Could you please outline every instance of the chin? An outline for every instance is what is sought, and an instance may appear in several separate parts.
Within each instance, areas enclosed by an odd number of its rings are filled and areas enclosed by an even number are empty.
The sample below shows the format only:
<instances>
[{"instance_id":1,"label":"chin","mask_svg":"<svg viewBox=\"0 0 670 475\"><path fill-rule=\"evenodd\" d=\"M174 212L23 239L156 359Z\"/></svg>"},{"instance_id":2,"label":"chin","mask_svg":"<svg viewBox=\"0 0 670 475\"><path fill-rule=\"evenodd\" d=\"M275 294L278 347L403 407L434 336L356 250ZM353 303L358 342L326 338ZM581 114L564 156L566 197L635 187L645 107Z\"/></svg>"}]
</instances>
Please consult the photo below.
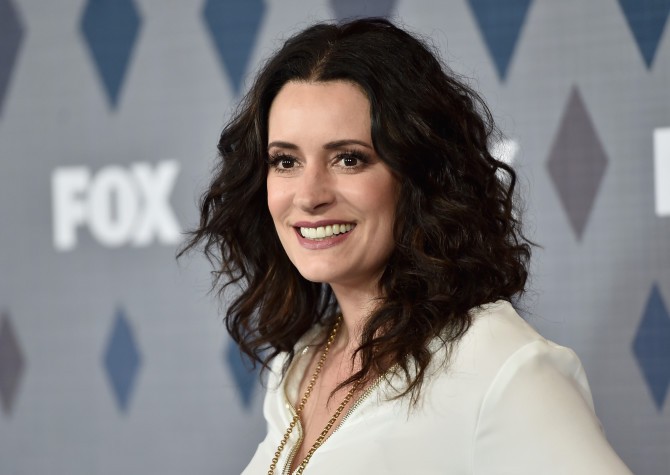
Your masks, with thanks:
<instances>
[{"instance_id":1,"label":"chin","mask_svg":"<svg viewBox=\"0 0 670 475\"><path fill-rule=\"evenodd\" d=\"M333 279L335 277L332 272L322 269L307 268L295 266L302 277L311 282L318 283L330 283Z\"/></svg>"},{"instance_id":2,"label":"chin","mask_svg":"<svg viewBox=\"0 0 670 475\"><path fill-rule=\"evenodd\" d=\"M346 278L349 273L346 269L336 264L338 263L330 260L320 260L311 260L303 261L297 260L293 262L295 267L302 277L311 282L318 283L325 283L329 284L340 281Z\"/></svg>"}]
</instances>

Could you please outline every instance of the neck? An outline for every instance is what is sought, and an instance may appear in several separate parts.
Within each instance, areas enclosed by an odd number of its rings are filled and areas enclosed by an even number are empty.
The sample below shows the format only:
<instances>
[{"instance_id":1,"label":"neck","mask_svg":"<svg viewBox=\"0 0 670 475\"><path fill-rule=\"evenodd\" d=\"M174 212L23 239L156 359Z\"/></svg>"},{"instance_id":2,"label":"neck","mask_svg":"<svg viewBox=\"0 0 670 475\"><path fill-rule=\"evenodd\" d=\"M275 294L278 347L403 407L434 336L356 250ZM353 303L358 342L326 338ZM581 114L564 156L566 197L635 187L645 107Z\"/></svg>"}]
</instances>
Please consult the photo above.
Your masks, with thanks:
<instances>
[{"instance_id":1,"label":"neck","mask_svg":"<svg viewBox=\"0 0 670 475\"><path fill-rule=\"evenodd\" d=\"M379 292L376 288L368 287L370 288L353 287L331 284L331 287L336 298L343 317L342 325L339 331L338 341L336 345L337 350L343 350L348 353L352 353L360 346L362 330L370 315L379 303Z\"/></svg>"}]
</instances>

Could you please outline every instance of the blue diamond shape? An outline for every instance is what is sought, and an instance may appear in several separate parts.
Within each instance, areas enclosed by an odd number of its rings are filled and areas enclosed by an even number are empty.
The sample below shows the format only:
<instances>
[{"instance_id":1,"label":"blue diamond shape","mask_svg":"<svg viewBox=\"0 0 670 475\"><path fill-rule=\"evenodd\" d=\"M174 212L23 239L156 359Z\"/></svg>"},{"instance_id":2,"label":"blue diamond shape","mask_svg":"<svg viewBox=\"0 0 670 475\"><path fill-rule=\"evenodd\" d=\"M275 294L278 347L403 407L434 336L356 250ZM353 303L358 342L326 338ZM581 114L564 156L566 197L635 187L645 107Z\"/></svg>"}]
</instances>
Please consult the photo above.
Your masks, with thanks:
<instances>
[{"instance_id":1,"label":"blue diamond shape","mask_svg":"<svg viewBox=\"0 0 670 475\"><path fill-rule=\"evenodd\" d=\"M5 413L11 413L18 387L24 371L25 364L21 349L9 317L3 314L0 320L0 402Z\"/></svg>"},{"instance_id":2,"label":"blue diamond shape","mask_svg":"<svg viewBox=\"0 0 670 475\"><path fill-rule=\"evenodd\" d=\"M654 284L641 321L633 342L633 352L641 369L658 409L662 410L670 383L670 316L657 286Z\"/></svg>"},{"instance_id":3,"label":"blue diamond shape","mask_svg":"<svg viewBox=\"0 0 670 475\"><path fill-rule=\"evenodd\" d=\"M494 61L498 74L503 81L506 77L509 65L532 0L468 0L468 1L488 49Z\"/></svg>"},{"instance_id":4,"label":"blue diamond shape","mask_svg":"<svg viewBox=\"0 0 670 475\"><path fill-rule=\"evenodd\" d=\"M116 319L107 346L104 356L104 366L115 396L119 408L125 412L127 408L141 362L141 357L130 325L123 311L119 309L116 313Z\"/></svg>"},{"instance_id":5,"label":"blue diamond shape","mask_svg":"<svg viewBox=\"0 0 670 475\"><path fill-rule=\"evenodd\" d=\"M233 344L229 344L226 350L225 357L225 362L230 369L235 382L244 407L249 409L255 390L258 385L258 376L256 371L249 366L248 361L244 360L237 346Z\"/></svg>"},{"instance_id":6,"label":"blue diamond shape","mask_svg":"<svg viewBox=\"0 0 670 475\"><path fill-rule=\"evenodd\" d=\"M366 16L369 17L390 17L394 11L397 1L395 0L370 0L363 2L359 0L331 0L330 4L336 18L341 21L347 19Z\"/></svg>"},{"instance_id":7,"label":"blue diamond shape","mask_svg":"<svg viewBox=\"0 0 670 475\"><path fill-rule=\"evenodd\" d=\"M653 62L657 48L670 12L670 0L618 0L648 69L650 68Z\"/></svg>"},{"instance_id":8,"label":"blue diamond shape","mask_svg":"<svg viewBox=\"0 0 670 475\"><path fill-rule=\"evenodd\" d=\"M11 1L7 0L0 0L0 112L2 112L4 100L9 84L13 68L23 36L23 28L19 17Z\"/></svg>"},{"instance_id":9,"label":"blue diamond shape","mask_svg":"<svg viewBox=\"0 0 670 475\"><path fill-rule=\"evenodd\" d=\"M203 12L204 20L224 70L232 81L235 93L239 95L242 87L244 76L247 70L250 58L255 46L260 24L266 9L263 0L207 0Z\"/></svg>"},{"instance_id":10,"label":"blue diamond shape","mask_svg":"<svg viewBox=\"0 0 670 475\"><path fill-rule=\"evenodd\" d=\"M116 107L123 80L126 73L132 51L135 44L141 21L137 10L132 0L88 0L81 22L81 29L103 83L110 105Z\"/></svg>"}]
</instances>

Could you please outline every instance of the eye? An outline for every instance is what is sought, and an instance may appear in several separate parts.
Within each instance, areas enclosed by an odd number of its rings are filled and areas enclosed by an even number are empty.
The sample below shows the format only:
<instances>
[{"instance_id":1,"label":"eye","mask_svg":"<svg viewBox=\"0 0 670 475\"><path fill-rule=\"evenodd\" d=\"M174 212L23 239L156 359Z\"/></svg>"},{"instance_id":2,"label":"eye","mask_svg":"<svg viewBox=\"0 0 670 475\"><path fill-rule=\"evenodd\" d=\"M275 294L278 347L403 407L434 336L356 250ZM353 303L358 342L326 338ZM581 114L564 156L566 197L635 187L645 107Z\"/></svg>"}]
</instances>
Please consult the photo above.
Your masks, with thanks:
<instances>
[{"instance_id":1,"label":"eye","mask_svg":"<svg viewBox=\"0 0 670 475\"><path fill-rule=\"evenodd\" d=\"M340 166L344 168L352 169L359 168L370 162L369 161L368 157L364 154L358 151L349 151L338 155L337 160Z\"/></svg>"},{"instance_id":2,"label":"eye","mask_svg":"<svg viewBox=\"0 0 670 475\"><path fill-rule=\"evenodd\" d=\"M292 169L296 166L297 162L296 158L286 154L280 153L282 154L270 155L268 162L270 166L278 171L286 171Z\"/></svg>"},{"instance_id":3,"label":"eye","mask_svg":"<svg viewBox=\"0 0 670 475\"><path fill-rule=\"evenodd\" d=\"M294 159L289 157L285 157L280 159L276 165L280 168L288 169L286 168L293 168L295 161Z\"/></svg>"},{"instance_id":4,"label":"eye","mask_svg":"<svg viewBox=\"0 0 670 475\"><path fill-rule=\"evenodd\" d=\"M343 166L344 165L348 167L352 167L357 165L359 160L357 157L351 156L347 156L342 159Z\"/></svg>"}]
</instances>

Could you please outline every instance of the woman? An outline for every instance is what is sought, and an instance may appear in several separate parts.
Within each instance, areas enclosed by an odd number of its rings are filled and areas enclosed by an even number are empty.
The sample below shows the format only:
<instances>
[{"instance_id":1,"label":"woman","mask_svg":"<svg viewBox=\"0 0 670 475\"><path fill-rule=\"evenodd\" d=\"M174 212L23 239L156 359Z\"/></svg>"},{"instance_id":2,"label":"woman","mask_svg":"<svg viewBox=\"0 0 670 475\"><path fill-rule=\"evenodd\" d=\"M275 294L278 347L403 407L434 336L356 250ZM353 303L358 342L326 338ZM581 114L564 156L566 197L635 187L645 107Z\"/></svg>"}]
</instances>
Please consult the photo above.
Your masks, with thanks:
<instances>
[{"instance_id":1,"label":"woman","mask_svg":"<svg viewBox=\"0 0 670 475\"><path fill-rule=\"evenodd\" d=\"M424 43L385 20L367 19L338 25L318 24L292 37L263 67L241 107L219 138L220 166L201 204L201 223L188 247L204 244L205 251L216 263L222 290L231 285L237 291L226 312L227 328L244 353L271 369L264 409L269 431L244 473L387 474L441 473L578 474L629 474L602 434L582 367L573 352L545 340L521 319L510 304L525 288L530 250L513 205L514 170L491 156L488 147L495 130L488 110L477 95L445 68Z\"/></svg>"}]
</instances>

